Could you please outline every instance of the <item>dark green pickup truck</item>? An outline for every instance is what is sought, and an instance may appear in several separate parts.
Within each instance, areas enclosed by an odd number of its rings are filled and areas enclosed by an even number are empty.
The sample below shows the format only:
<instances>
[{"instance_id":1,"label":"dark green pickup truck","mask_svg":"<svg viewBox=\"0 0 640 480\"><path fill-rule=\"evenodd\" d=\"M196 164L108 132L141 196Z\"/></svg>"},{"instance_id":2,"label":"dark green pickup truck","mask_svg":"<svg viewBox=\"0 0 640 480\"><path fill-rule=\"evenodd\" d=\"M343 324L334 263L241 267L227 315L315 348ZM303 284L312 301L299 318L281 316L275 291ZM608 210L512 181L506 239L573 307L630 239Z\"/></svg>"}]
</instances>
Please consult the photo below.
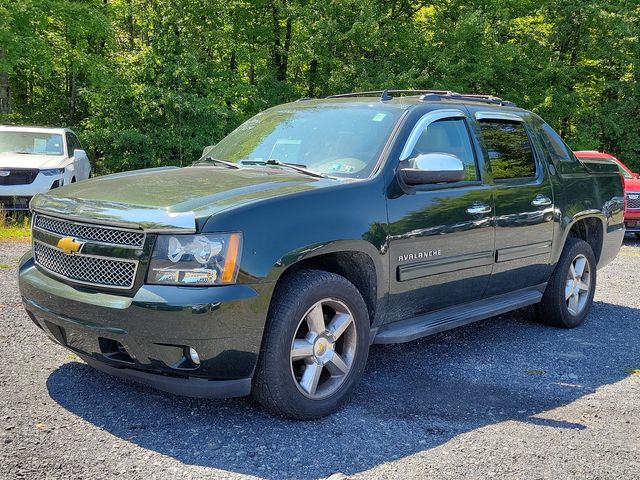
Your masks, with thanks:
<instances>
[{"instance_id":1,"label":"dark green pickup truck","mask_svg":"<svg viewBox=\"0 0 640 480\"><path fill-rule=\"evenodd\" d=\"M216 145L206 149L201 159L187 168L159 168L104 176L59 189L33 198L33 249L21 261L19 276L21 294L29 316L47 335L98 369L178 394L206 397L252 396L274 412L302 420L332 413L348 400L363 374L370 344L404 342L533 304L540 321L563 328L582 324L590 309L596 283L596 270L615 258L624 237L622 180L616 169L594 171L578 160L555 132L536 115L495 97L426 90L403 96L385 91L381 94L351 94L319 100L304 100L272 108L250 119Z\"/></svg>"}]
</instances>

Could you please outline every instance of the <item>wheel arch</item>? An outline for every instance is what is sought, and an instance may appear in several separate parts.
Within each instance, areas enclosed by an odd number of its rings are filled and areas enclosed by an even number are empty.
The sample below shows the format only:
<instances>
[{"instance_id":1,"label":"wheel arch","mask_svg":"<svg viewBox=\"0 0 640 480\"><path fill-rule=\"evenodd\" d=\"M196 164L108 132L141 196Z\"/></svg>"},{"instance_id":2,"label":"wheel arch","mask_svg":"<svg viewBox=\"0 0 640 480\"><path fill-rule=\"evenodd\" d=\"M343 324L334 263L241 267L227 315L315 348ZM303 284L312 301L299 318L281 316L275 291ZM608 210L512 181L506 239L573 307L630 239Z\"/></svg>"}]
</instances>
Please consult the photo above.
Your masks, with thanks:
<instances>
[{"instance_id":1,"label":"wheel arch","mask_svg":"<svg viewBox=\"0 0 640 480\"><path fill-rule=\"evenodd\" d=\"M606 218L602 212L596 210L582 212L573 216L566 224L563 229L563 236L560 248L556 249L554 252L553 264L557 263L563 250L568 238L579 238L585 241L592 247L597 263L600 264L604 242L604 236L606 225Z\"/></svg>"},{"instance_id":2,"label":"wheel arch","mask_svg":"<svg viewBox=\"0 0 640 480\"><path fill-rule=\"evenodd\" d=\"M343 276L353 284L361 294L367 307L371 325L377 325L386 291L385 285L388 285L388 275L383 267L382 256L378 250L370 243L362 241L343 241L317 246L312 246L298 249L281 258L276 264L268 277L275 282L274 289L289 275L301 270L310 269L326 271Z\"/></svg>"}]
</instances>

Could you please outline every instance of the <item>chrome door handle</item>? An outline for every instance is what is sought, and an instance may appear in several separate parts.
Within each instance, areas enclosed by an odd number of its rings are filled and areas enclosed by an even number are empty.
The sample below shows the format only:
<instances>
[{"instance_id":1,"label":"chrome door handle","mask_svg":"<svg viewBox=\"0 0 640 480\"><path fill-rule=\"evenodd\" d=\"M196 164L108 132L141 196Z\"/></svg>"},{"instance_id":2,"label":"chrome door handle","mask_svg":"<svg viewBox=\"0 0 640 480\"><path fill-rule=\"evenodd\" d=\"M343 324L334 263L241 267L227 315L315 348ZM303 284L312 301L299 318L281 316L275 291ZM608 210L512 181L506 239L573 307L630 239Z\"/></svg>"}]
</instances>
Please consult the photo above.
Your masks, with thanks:
<instances>
[{"instance_id":1,"label":"chrome door handle","mask_svg":"<svg viewBox=\"0 0 640 480\"><path fill-rule=\"evenodd\" d=\"M539 207L548 206L552 204L552 200L547 197L541 194L539 194L532 200L531 204L532 206Z\"/></svg>"},{"instance_id":2,"label":"chrome door handle","mask_svg":"<svg viewBox=\"0 0 640 480\"><path fill-rule=\"evenodd\" d=\"M471 206L466 209L466 212L473 215L487 214L491 212L492 208L488 205L477 202Z\"/></svg>"}]
</instances>

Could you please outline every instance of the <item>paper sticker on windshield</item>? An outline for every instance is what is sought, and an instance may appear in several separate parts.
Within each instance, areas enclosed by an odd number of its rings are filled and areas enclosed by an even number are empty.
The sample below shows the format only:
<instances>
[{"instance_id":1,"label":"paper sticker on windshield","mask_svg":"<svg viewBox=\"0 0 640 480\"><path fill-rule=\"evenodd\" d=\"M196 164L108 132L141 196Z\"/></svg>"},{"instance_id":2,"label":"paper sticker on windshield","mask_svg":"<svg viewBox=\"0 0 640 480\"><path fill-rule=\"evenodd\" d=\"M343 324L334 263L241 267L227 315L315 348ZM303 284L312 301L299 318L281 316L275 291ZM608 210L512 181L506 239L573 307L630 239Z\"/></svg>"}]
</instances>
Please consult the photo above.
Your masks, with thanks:
<instances>
[{"instance_id":1,"label":"paper sticker on windshield","mask_svg":"<svg viewBox=\"0 0 640 480\"><path fill-rule=\"evenodd\" d=\"M381 122L386 116L386 114L384 113L377 113L372 119L372 121Z\"/></svg>"},{"instance_id":2,"label":"paper sticker on windshield","mask_svg":"<svg viewBox=\"0 0 640 480\"><path fill-rule=\"evenodd\" d=\"M301 147L301 140L285 139L278 139L275 143L271 151L269 158L278 160L284 163L288 162L295 163L298 161L299 152Z\"/></svg>"},{"instance_id":3,"label":"paper sticker on windshield","mask_svg":"<svg viewBox=\"0 0 640 480\"><path fill-rule=\"evenodd\" d=\"M34 147L33 149L34 153L43 154L47 152L47 139L43 138L35 138L34 141ZM58 144L54 146L58 147Z\"/></svg>"}]
</instances>

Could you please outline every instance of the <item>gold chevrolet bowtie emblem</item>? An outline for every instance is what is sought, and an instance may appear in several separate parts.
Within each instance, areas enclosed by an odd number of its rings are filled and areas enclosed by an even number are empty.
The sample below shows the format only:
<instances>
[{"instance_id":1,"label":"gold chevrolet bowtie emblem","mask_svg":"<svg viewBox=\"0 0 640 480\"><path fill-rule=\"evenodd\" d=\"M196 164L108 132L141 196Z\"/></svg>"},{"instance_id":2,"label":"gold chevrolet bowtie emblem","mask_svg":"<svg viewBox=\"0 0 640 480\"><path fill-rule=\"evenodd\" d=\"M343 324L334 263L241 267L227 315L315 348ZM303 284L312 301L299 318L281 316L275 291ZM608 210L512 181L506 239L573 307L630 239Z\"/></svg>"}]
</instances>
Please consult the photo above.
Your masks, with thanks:
<instances>
[{"instance_id":1,"label":"gold chevrolet bowtie emblem","mask_svg":"<svg viewBox=\"0 0 640 480\"><path fill-rule=\"evenodd\" d=\"M80 251L84 244L83 242L79 242L75 239L71 237L64 237L59 240L56 246L67 254L71 254L76 253Z\"/></svg>"}]
</instances>

